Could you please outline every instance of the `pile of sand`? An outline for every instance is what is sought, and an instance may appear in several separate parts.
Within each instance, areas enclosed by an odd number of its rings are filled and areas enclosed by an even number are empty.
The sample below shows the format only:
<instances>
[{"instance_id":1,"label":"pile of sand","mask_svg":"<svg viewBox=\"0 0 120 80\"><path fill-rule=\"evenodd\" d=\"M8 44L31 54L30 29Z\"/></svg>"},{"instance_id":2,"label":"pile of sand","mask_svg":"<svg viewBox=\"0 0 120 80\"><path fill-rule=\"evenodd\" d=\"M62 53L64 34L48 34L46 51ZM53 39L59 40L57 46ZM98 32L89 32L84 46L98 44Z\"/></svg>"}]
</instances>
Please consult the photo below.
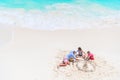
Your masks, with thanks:
<instances>
[{"instance_id":1,"label":"pile of sand","mask_svg":"<svg viewBox=\"0 0 120 80\"><path fill-rule=\"evenodd\" d=\"M102 79L107 80L118 80L120 74L119 74L118 70L117 70L112 66L113 65L107 62L107 61L100 57L96 57L98 56L96 54L95 56L96 70L92 72L87 72L80 70L78 70L76 66L71 64L65 67L61 67L58 69L57 70L56 65L57 65L62 61L63 57L67 52L68 54L68 51L61 51L57 54L59 55L56 55L56 63L54 66L54 71L55 77L54 75L55 79L56 80L89 80L87 79L92 80L104 80Z\"/></svg>"}]
</instances>

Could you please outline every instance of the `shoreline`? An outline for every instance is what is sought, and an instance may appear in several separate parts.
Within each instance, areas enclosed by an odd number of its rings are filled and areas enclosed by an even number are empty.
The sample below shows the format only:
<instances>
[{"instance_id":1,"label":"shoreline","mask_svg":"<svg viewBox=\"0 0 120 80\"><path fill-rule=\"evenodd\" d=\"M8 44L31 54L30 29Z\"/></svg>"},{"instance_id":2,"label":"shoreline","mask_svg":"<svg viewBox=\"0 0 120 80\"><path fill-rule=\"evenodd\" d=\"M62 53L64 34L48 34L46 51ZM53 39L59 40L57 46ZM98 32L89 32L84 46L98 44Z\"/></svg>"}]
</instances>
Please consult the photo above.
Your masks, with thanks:
<instances>
[{"instance_id":1,"label":"shoreline","mask_svg":"<svg viewBox=\"0 0 120 80\"><path fill-rule=\"evenodd\" d=\"M70 6L71 5L65 6L61 9L61 7L59 10L59 8L55 10L51 10L51 9L45 12L46 11L35 10L31 10L27 11L21 8L22 9L1 9L0 14L0 24L4 26L13 26L18 27L18 26L26 28L36 29L45 30L49 30L66 29L81 29L98 28L103 28L116 26L119 27L120 25L119 20L120 22L120 14L119 16L120 11L118 10L108 10L104 9L105 12L103 14L103 12L100 7L100 10L89 9L91 10L87 11L84 11L84 7L83 10L75 7L75 11L68 8L67 9L65 8Z\"/></svg>"}]
</instances>

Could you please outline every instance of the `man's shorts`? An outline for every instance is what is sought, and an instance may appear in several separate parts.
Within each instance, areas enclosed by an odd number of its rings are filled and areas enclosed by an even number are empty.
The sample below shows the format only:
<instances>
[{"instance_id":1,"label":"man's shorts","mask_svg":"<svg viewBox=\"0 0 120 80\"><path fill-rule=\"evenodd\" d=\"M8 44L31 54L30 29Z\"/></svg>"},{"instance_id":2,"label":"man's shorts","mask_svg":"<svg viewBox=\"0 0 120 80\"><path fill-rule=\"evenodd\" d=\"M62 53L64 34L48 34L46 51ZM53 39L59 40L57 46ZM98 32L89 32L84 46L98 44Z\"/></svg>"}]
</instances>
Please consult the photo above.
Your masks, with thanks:
<instances>
[{"instance_id":1,"label":"man's shorts","mask_svg":"<svg viewBox=\"0 0 120 80\"><path fill-rule=\"evenodd\" d=\"M74 59L72 58L69 59L70 62L74 62Z\"/></svg>"}]
</instances>

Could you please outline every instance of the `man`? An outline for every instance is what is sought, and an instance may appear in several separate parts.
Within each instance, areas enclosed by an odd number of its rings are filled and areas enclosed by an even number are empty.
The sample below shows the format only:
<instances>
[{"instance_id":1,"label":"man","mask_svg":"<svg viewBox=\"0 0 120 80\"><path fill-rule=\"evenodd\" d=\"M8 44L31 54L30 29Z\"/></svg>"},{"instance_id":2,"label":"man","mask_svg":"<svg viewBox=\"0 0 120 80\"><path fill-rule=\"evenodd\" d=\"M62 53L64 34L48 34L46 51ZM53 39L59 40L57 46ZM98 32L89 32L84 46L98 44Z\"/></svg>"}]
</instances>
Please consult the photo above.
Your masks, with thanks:
<instances>
[{"instance_id":1,"label":"man","mask_svg":"<svg viewBox=\"0 0 120 80\"><path fill-rule=\"evenodd\" d=\"M75 55L77 53L75 51L71 51L70 53L65 56L62 62L63 63L61 63L56 67L58 68L62 66L65 66L70 65L70 61L74 61L73 62L77 59Z\"/></svg>"}]
</instances>

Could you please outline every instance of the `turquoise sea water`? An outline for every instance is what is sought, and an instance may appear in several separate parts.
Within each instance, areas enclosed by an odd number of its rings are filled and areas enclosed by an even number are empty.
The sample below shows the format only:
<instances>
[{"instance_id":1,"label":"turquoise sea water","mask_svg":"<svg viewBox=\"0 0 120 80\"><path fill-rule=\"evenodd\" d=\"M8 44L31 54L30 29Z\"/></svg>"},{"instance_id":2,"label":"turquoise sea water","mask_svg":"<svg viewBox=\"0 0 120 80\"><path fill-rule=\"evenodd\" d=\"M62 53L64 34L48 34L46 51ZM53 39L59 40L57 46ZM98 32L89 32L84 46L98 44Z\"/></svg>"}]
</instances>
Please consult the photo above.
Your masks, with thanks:
<instances>
[{"instance_id":1,"label":"turquoise sea water","mask_svg":"<svg viewBox=\"0 0 120 80\"><path fill-rule=\"evenodd\" d=\"M101 5L112 9L120 10L120 0L90 0L92 1L90 2L94 1L93 2Z\"/></svg>"},{"instance_id":2,"label":"turquoise sea water","mask_svg":"<svg viewBox=\"0 0 120 80\"><path fill-rule=\"evenodd\" d=\"M70 3L74 0L0 0L0 6L5 7L14 8L18 8L31 9L44 9L45 7L45 6L54 4L59 3Z\"/></svg>"},{"instance_id":3,"label":"turquoise sea water","mask_svg":"<svg viewBox=\"0 0 120 80\"><path fill-rule=\"evenodd\" d=\"M25 27L35 29L45 29L49 30L60 29L73 29L84 28L101 27L120 26L120 22L119 24L120 18L120 0L0 0L0 24L8 25ZM102 26L98 26L101 25L102 23Z\"/></svg>"},{"instance_id":4,"label":"turquoise sea water","mask_svg":"<svg viewBox=\"0 0 120 80\"><path fill-rule=\"evenodd\" d=\"M89 6L89 4L93 4L91 5L98 4L108 8L115 9L120 9L120 0L0 0L0 5L1 7L16 8L32 9L43 9L48 5L56 4L63 3L74 4L74 5L79 3L83 5Z\"/></svg>"}]
</instances>

